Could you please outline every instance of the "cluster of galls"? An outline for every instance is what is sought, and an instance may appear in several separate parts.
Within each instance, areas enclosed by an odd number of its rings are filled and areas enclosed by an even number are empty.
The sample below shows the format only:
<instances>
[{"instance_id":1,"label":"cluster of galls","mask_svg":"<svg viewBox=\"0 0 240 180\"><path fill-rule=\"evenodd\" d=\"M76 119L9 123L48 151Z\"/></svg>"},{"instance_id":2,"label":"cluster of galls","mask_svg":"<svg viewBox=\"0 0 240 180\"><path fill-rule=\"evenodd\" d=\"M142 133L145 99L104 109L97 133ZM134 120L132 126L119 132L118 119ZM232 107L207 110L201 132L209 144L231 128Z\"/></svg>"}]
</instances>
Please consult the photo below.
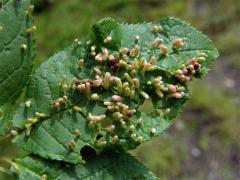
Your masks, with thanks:
<instances>
[{"instance_id":1,"label":"cluster of galls","mask_svg":"<svg viewBox=\"0 0 240 180\"><path fill-rule=\"evenodd\" d=\"M34 25L32 26L27 28L26 31L27 35L29 36L33 34L37 31L37 27ZM34 6L32 5L30 5L27 10L26 13L27 16L31 16L33 12L34 8ZM20 48L23 54L24 53L26 53L24 52L28 49L28 45L26 44L22 44L21 43ZM0 32L4 29L2 28L4 27L0 26Z\"/></svg>"},{"instance_id":2,"label":"cluster of galls","mask_svg":"<svg viewBox=\"0 0 240 180\"><path fill-rule=\"evenodd\" d=\"M114 72L118 71L120 67L120 62L119 64L120 58L118 57L119 55L119 53L115 54L116 55L111 54L107 48L102 48L100 53L96 53L96 46L91 46L91 54L94 58L97 61L101 63L106 62L107 62L108 67ZM130 51L126 50L129 52L124 52L130 55ZM109 37L108 39L110 39Z\"/></svg>"},{"instance_id":3,"label":"cluster of galls","mask_svg":"<svg viewBox=\"0 0 240 180\"><path fill-rule=\"evenodd\" d=\"M159 76L155 78L151 81L148 81L147 84L153 86L155 90L155 93L161 98L165 97L164 96L164 93L168 95L168 97L173 97L179 99L183 97L184 97L185 93L184 94L185 88L182 86L171 84L167 84L163 82L162 77L163 76Z\"/></svg>"},{"instance_id":4,"label":"cluster of galls","mask_svg":"<svg viewBox=\"0 0 240 180\"><path fill-rule=\"evenodd\" d=\"M36 112L34 117L30 118L28 118L26 123L25 125L26 131L26 135L29 136L30 136L30 135L33 125L48 118L48 116L44 113ZM31 108L32 104L33 103L29 100L28 99L25 103L25 108Z\"/></svg>"},{"instance_id":5,"label":"cluster of galls","mask_svg":"<svg viewBox=\"0 0 240 180\"><path fill-rule=\"evenodd\" d=\"M190 59L186 65L182 65L182 67L176 71L176 77L181 81L186 83L192 80L195 74L201 71L201 63L205 62L207 57L207 54L205 53L199 53L197 58L193 57L195 58Z\"/></svg>"},{"instance_id":6,"label":"cluster of galls","mask_svg":"<svg viewBox=\"0 0 240 180\"><path fill-rule=\"evenodd\" d=\"M186 39L187 38L182 38L184 39L177 39L173 42L172 47L173 49L178 50L184 46Z\"/></svg>"},{"instance_id":7,"label":"cluster of galls","mask_svg":"<svg viewBox=\"0 0 240 180\"><path fill-rule=\"evenodd\" d=\"M158 37L152 42L150 47L153 49L160 49L163 55L168 56L169 52L169 48L163 44L164 41ZM182 38L184 39L178 39L174 40L172 44L172 48L176 51L177 51L185 45L186 38Z\"/></svg>"},{"instance_id":8,"label":"cluster of galls","mask_svg":"<svg viewBox=\"0 0 240 180\"><path fill-rule=\"evenodd\" d=\"M113 95L111 100L109 101L104 101L104 105L105 105L108 112L109 116L104 115L106 114L100 115L93 115L89 113L87 118L89 122L89 125L91 128L99 126L97 125L108 118L113 123L104 128L107 132L111 134L111 143L113 144L117 143L119 139L118 135L114 134L114 132L116 128L116 123L120 125L120 127L131 133L135 130L135 127L128 122L130 122L129 120L133 115L136 111L135 109L130 109L127 105L122 102L123 98L121 96L117 95ZM107 143L102 137L101 139L97 141L97 145L101 146L106 144Z\"/></svg>"},{"instance_id":9,"label":"cluster of galls","mask_svg":"<svg viewBox=\"0 0 240 180\"><path fill-rule=\"evenodd\" d=\"M152 42L150 47L153 49L159 48L161 51L163 55L168 56L169 51L168 47L163 44L163 39L161 39L158 37Z\"/></svg>"},{"instance_id":10,"label":"cluster of galls","mask_svg":"<svg viewBox=\"0 0 240 180\"><path fill-rule=\"evenodd\" d=\"M55 101L53 103L53 107L58 110L60 109L61 105L66 105L66 104L68 100L68 98L65 94L63 97L59 98Z\"/></svg>"},{"instance_id":11,"label":"cluster of galls","mask_svg":"<svg viewBox=\"0 0 240 180\"><path fill-rule=\"evenodd\" d=\"M156 78L152 81L154 82L148 82L148 83L150 86L152 83L155 88L155 92L161 99L164 95L163 94L164 91L167 91L167 89L162 80L162 77L160 76Z\"/></svg>"},{"instance_id":12,"label":"cluster of galls","mask_svg":"<svg viewBox=\"0 0 240 180\"><path fill-rule=\"evenodd\" d=\"M117 134L117 128L121 128L128 133L130 139L134 141L141 142L144 140L142 136L137 133L136 129L143 124L143 119L138 119L137 124L133 125L130 120L136 111L135 109L131 109L128 105L123 102L127 99L132 99L138 95L136 92L145 82L140 81L141 76L143 77L146 72L151 72L158 69L157 62L157 58L153 55L148 62L144 57L140 57L140 47L138 44L140 38L137 34L135 41L134 49L122 48L118 51L111 52L111 51L103 46L98 53L96 46L90 46L90 53L91 55L98 64L93 68L95 72L95 79L88 79L82 80L74 79L70 88L64 82L60 82L60 87L64 94L70 89L83 93L84 93L89 100L98 101L102 101L106 109L106 114L96 115L89 113L87 115L89 127L98 129L99 133L103 130L110 134L110 143L115 144L121 139ZM184 88L177 85L164 83L163 78L160 76L148 81L147 85L154 89L155 93L159 98L163 98L164 96L178 99L184 97ZM190 60L187 65L184 65L181 69L177 70L177 78L185 82L190 80L194 74L200 70L200 63L204 61L207 55L201 52L198 57ZM163 40L157 37L150 45L150 48L156 49L154 48L160 49L163 55L167 56L169 52L168 47L163 44ZM100 87L106 90L112 89L116 94L111 97L111 100L107 100L101 99L101 94L96 93ZM53 107L58 111L62 106L67 105L68 97L65 95L53 102ZM185 45L185 39L176 39L172 44L173 49L178 50ZM102 137L96 141L96 144L100 146L106 145L108 142ZM151 31L154 33L158 33L162 31L162 27L158 26L154 26ZM79 68L83 69L86 63L84 59L78 60ZM140 95L145 99L149 99L151 97L144 91L139 91ZM72 139L69 143L69 148L73 150L76 146L76 142ZM110 44L113 39L109 36L104 39L104 44ZM122 78L112 75L117 73L120 70L124 71ZM156 133L156 127L149 128L149 133L152 135ZM108 123L110 119L111 124L106 127L101 127L105 119ZM82 107L73 106L73 111L80 112ZM81 43L77 38L74 43L79 46ZM80 131L76 130L74 135L80 136ZM168 107L166 114L171 111ZM28 101L25 106L30 106Z\"/></svg>"},{"instance_id":13,"label":"cluster of galls","mask_svg":"<svg viewBox=\"0 0 240 180\"><path fill-rule=\"evenodd\" d=\"M112 96L111 101L105 101L103 102L106 107L108 113L100 115L94 115L90 112L87 117L89 124L90 128L99 127L100 123L107 119L111 119L112 124L105 128L106 131L111 134L111 143L114 144L119 140L119 136L113 133L116 129L116 123L117 123L130 134L130 138L139 142L143 140L143 136L137 136L135 132L135 126L131 124L129 120L137 110L133 109L129 109L128 105L123 103L123 97L133 99L136 95L136 89L140 87L140 82L136 75L140 75L144 76L144 73L156 70L158 69L157 65L157 60L154 55L149 62L143 57L139 57L140 53L140 47L136 44L134 49L122 48L117 52L111 52L106 48L102 48L98 54L96 51L96 46L91 46L91 54L94 58L101 65L94 67L96 74L96 79L100 82L99 86L103 86L107 90L112 87L119 93ZM167 84L164 83L161 76L160 76L147 83L153 86L157 95L162 98L164 97L164 91L169 97L173 97L178 99L184 97L184 88L177 85ZM168 48L162 44L164 40L157 38L151 43L151 48L160 48L164 55L168 55ZM177 49L181 48L184 44L184 39L177 39L173 44L173 48ZM114 73L120 69L125 71L122 77L123 81L118 77L114 76L109 72L105 71L110 70ZM107 144L106 140L102 138L97 141L97 144L102 146ZM145 99L149 99L149 95L145 92L141 90L140 95ZM112 39L111 37L107 37L104 41L104 43L111 43ZM92 99L99 99L99 95L95 93L91 95ZM151 128L149 133L153 134L156 132L156 128ZM160 32L160 27L154 27L154 32ZM136 35L136 39L135 43L139 42L140 37ZM142 124L142 120L139 120L138 126ZM107 66L109 69L104 69L103 66ZM103 68L105 72L106 73L102 73ZM130 57L133 60L129 61ZM102 78L101 80L100 75Z\"/></svg>"},{"instance_id":14,"label":"cluster of galls","mask_svg":"<svg viewBox=\"0 0 240 180\"><path fill-rule=\"evenodd\" d=\"M76 142L77 139L76 138L78 138L82 135L81 134L80 130L76 129L74 132L74 133L76 137L75 140L70 140L69 144L68 145L69 149L72 150L76 147L77 143Z\"/></svg>"},{"instance_id":15,"label":"cluster of galls","mask_svg":"<svg viewBox=\"0 0 240 180\"><path fill-rule=\"evenodd\" d=\"M178 99L182 98L185 94L184 92L185 88L181 86L169 84L168 86L168 90L170 94L170 97L174 97Z\"/></svg>"},{"instance_id":16,"label":"cluster of galls","mask_svg":"<svg viewBox=\"0 0 240 180\"><path fill-rule=\"evenodd\" d=\"M103 82L103 81L98 74L96 74L95 79L91 80L93 79L86 79L82 81L78 80L79 79L74 79L72 82L72 89L76 90L80 92L83 92L86 96L91 98L93 100L98 100L100 98L97 93L92 94L92 88L97 88L101 86L102 86ZM95 70L100 73L100 70L96 67L95 66Z\"/></svg>"},{"instance_id":17,"label":"cluster of galls","mask_svg":"<svg viewBox=\"0 0 240 180\"><path fill-rule=\"evenodd\" d=\"M111 143L114 144L119 141L119 137L114 132L116 131L116 127L121 127L129 133L130 139L140 142L143 141L143 137L138 135L134 132L137 126L141 126L144 120L140 119L136 125L136 127L130 123L130 119L136 111L135 109L129 109L129 106L123 102L124 98L128 98L133 99L136 95L136 89L140 87L139 75L143 76L147 72L154 71L158 69L156 56L152 56L149 62L143 57L140 57L140 46L137 44L141 38L137 35L136 37L134 49L122 48L118 51L111 52L110 50L104 47L99 50L101 51L97 53L97 49L94 45L90 47L91 55L98 64L94 68L96 75L94 80L83 80L81 83L80 80L74 80L73 83L74 89L78 90L86 94L86 96L93 100L101 100L100 95L91 92L91 87L95 87L97 88L101 86L106 90L113 88L118 94L113 95L111 100L105 101L102 103L106 108L106 114L98 115L93 115L92 113L88 113L87 118L90 127L103 129L111 135ZM184 97L184 88L177 85L169 84L164 83L161 76L160 76L146 83L155 88L155 93L162 99L166 93L168 97L173 97L178 99ZM169 52L168 48L163 43L163 39L157 38L150 44L150 48L159 48L162 52L162 54L167 56ZM173 42L173 47L176 51L184 45L184 39L178 39ZM102 122L110 119L113 124L103 128L101 125ZM107 144L107 142L104 138L100 138L97 142L97 145L102 146ZM125 71L125 72L121 78L112 75L110 71L114 74L120 70ZM151 32L158 33L163 29L158 26L154 26ZM144 99L148 99L151 97L145 92L141 90L140 94ZM104 43L108 45L113 39L109 36L104 39ZM82 58L79 62L79 67L84 68L84 61ZM156 133L156 128L150 128L150 134ZM75 107L75 109L81 110Z\"/></svg>"},{"instance_id":18,"label":"cluster of galls","mask_svg":"<svg viewBox=\"0 0 240 180\"><path fill-rule=\"evenodd\" d=\"M113 95L112 97L112 101L105 101L104 104L107 108L107 110L111 112L112 116L112 119L120 122L122 127L125 128L126 128L126 124L124 120L124 119L127 120L132 117L133 113L137 112L136 111L135 109L130 110L128 106L122 102L122 97L118 95Z\"/></svg>"}]
</instances>

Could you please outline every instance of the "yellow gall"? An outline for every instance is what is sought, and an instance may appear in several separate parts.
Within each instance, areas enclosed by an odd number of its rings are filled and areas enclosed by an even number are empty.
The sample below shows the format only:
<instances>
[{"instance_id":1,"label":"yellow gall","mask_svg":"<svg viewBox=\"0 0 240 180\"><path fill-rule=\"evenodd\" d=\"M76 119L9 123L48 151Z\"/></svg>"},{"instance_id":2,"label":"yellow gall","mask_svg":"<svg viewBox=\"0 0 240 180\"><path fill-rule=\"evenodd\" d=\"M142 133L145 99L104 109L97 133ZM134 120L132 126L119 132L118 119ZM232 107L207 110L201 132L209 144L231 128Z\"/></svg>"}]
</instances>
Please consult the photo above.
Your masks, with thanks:
<instances>
[{"instance_id":1,"label":"yellow gall","mask_svg":"<svg viewBox=\"0 0 240 180\"><path fill-rule=\"evenodd\" d=\"M149 95L148 94L144 92L140 92L140 93L145 99L149 99Z\"/></svg>"},{"instance_id":2,"label":"yellow gall","mask_svg":"<svg viewBox=\"0 0 240 180\"><path fill-rule=\"evenodd\" d=\"M170 107L169 109L168 107L165 111L166 114L169 114L171 111Z\"/></svg>"},{"instance_id":3,"label":"yellow gall","mask_svg":"<svg viewBox=\"0 0 240 180\"><path fill-rule=\"evenodd\" d=\"M95 93L91 95L91 99L95 101L99 100L100 98L100 96L96 93Z\"/></svg>"},{"instance_id":4,"label":"yellow gall","mask_svg":"<svg viewBox=\"0 0 240 180\"><path fill-rule=\"evenodd\" d=\"M130 125L129 127L129 131L133 132L135 129L134 125Z\"/></svg>"},{"instance_id":5,"label":"yellow gall","mask_svg":"<svg viewBox=\"0 0 240 180\"><path fill-rule=\"evenodd\" d=\"M27 50L27 45L25 44L22 44L20 47L22 48L20 49L24 51Z\"/></svg>"},{"instance_id":6,"label":"yellow gall","mask_svg":"<svg viewBox=\"0 0 240 180\"><path fill-rule=\"evenodd\" d=\"M74 133L78 138L81 134L80 130L76 129L74 132Z\"/></svg>"},{"instance_id":7,"label":"yellow gall","mask_svg":"<svg viewBox=\"0 0 240 180\"><path fill-rule=\"evenodd\" d=\"M15 130L11 130L10 134L12 135L10 136L17 136L18 134L19 133Z\"/></svg>"},{"instance_id":8,"label":"yellow gall","mask_svg":"<svg viewBox=\"0 0 240 180\"><path fill-rule=\"evenodd\" d=\"M77 106L73 106L73 110L76 112L80 112L81 110L81 108Z\"/></svg>"},{"instance_id":9,"label":"yellow gall","mask_svg":"<svg viewBox=\"0 0 240 180\"><path fill-rule=\"evenodd\" d=\"M204 53L198 53L198 57L203 57L207 58L208 55L207 54L203 52Z\"/></svg>"},{"instance_id":10,"label":"yellow gall","mask_svg":"<svg viewBox=\"0 0 240 180\"><path fill-rule=\"evenodd\" d=\"M79 62L79 67L82 68L84 67L84 59L80 59Z\"/></svg>"},{"instance_id":11,"label":"yellow gall","mask_svg":"<svg viewBox=\"0 0 240 180\"><path fill-rule=\"evenodd\" d=\"M173 42L172 47L176 50L177 50L182 47L184 46L184 39L177 39Z\"/></svg>"},{"instance_id":12,"label":"yellow gall","mask_svg":"<svg viewBox=\"0 0 240 180\"><path fill-rule=\"evenodd\" d=\"M117 135L116 135L114 136L113 136L111 141L113 145L114 144L117 143L117 142L119 139Z\"/></svg>"},{"instance_id":13,"label":"yellow gall","mask_svg":"<svg viewBox=\"0 0 240 180\"><path fill-rule=\"evenodd\" d=\"M202 56L201 56L197 58L197 62L202 63L206 61L206 57Z\"/></svg>"},{"instance_id":14,"label":"yellow gall","mask_svg":"<svg viewBox=\"0 0 240 180\"><path fill-rule=\"evenodd\" d=\"M64 102L65 103L68 101L68 97L65 95L62 97Z\"/></svg>"},{"instance_id":15,"label":"yellow gall","mask_svg":"<svg viewBox=\"0 0 240 180\"><path fill-rule=\"evenodd\" d=\"M41 178L41 180L47 180L48 178L46 174L43 174Z\"/></svg>"},{"instance_id":16,"label":"yellow gall","mask_svg":"<svg viewBox=\"0 0 240 180\"><path fill-rule=\"evenodd\" d=\"M137 136L137 135L133 133L133 134L130 135L130 138L133 140L135 140Z\"/></svg>"},{"instance_id":17,"label":"yellow gall","mask_svg":"<svg viewBox=\"0 0 240 180\"><path fill-rule=\"evenodd\" d=\"M27 33L31 34L35 33L37 29L35 25L27 29Z\"/></svg>"},{"instance_id":18,"label":"yellow gall","mask_svg":"<svg viewBox=\"0 0 240 180\"><path fill-rule=\"evenodd\" d=\"M151 128L150 131L151 134L155 134L156 132L156 128Z\"/></svg>"},{"instance_id":19,"label":"yellow gall","mask_svg":"<svg viewBox=\"0 0 240 180\"><path fill-rule=\"evenodd\" d=\"M75 40L74 38L74 42L76 45L80 45L81 43L81 42L77 37Z\"/></svg>"},{"instance_id":20,"label":"yellow gall","mask_svg":"<svg viewBox=\"0 0 240 180\"><path fill-rule=\"evenodd\" d=\"M115 125L111 125L107 127L107 131L109 132L113 132L115 128Z\"/></svg>"},{"instance_id":21,"label":"yellow gall","mask_svg":"<svg viewBox=\"0 0 240 180\"><path fill-rule=\"evenodd\" d=\"M161 32L162 28L161 26L155 25L152 27L152 32L157 33Z\"/></svg>"},{"instance_id":22,"label":"yellow gall","mask_svg":"<svg viewBox=\"0 0 240 180\"><path fill-rule=\"evenodd\" d=\"M162 50L163 55L168 56L169 50L167 46L162 45L161 48L161 52Z\"/></svg>"},{"instance_id":23,"label":"yellow gall","mask_svg":"<svg viewBox=\"0 0 240 180\"><path fill-rule=\"evenodd\" d=\"M30 108L32 103L30 100L29 100L25 102L25 106L26 108Z\"/></svg>"},{"instance_id":24,"label":"yellow gall","mask_svg":"<svg viewBox=\"0 0 240 180\"><path fill-rule=\"evenodd\" d=\"M38 119L42 119L47 117L48 116L44 113L42 113L36 112L35 114Z\"/></svg>"},{"instance_id":25,"label":"yellow gall","mask_svg":"<svg viewBox=\"0 0 240 180\"><path fill-rule=\"evenodd\" d=\"M60 103L57 101L56 100L53 104L53 106L55 109L59 109L60 107Z\"/></svg>"},{"instance_id":26,"label":"yellow gall","mask_svg":"<svg viewBox=\"0 0 240 180\"><path fill-rule=\"evenodd\" d=\"M110 43L112 41L112 37L110 36L109 36L104 39L104 43Z\"/></svg>"},{"instance_id":27,"label":"yellow gall","mask_svg":"<svg viewBox=\"0 0 240 180\"><path fill-rule=\"evenodd\" d=\"M34 5L30 5L28 8L27 13L28 15L32 15L32 14L34 10Z\"/></svg>"},{"instance_id":28,"label":"yellow gall","mask_svg":"<svg viewBox=\"0 0 240 180\"><path fill-rule=\"evenodd\" d=\"M69 149L72 150L76 147L76 142L73 140L71 140L68 145Z\"/></svg>"},{"instance_id":29,"label":"yellow gall","mask_svg":"<svg viewBox=\"0 0 240 180\"><path fill-rule=\"evenodd\" d=\"M138 136L137 139L137 141L141 143L143 141L143 137L142 136Z\"/></svg>"}]
</instances>

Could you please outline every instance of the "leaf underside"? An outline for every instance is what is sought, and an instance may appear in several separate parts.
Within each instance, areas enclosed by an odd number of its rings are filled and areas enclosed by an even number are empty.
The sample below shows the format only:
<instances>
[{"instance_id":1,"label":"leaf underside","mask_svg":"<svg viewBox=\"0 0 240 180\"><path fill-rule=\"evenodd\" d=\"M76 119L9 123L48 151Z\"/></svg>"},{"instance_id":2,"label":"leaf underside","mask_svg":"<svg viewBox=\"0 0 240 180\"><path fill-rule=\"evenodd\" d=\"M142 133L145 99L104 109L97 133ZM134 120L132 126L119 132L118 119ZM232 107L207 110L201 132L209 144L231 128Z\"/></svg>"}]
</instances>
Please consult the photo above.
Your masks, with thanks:
<instances>
[{"instance_id":1,"label":"leaf underside","mask_svg":"<svg viewBox=\"0 0 240 180\"><path fill-rule=\"evenodd\" d=\"M13 163L11 170L17 174L20 180L31 179L38 180L47 179L51 180L55 179L60 180L73 180L80 179L93 180L97 179L114 180L118 179L127 180L135 179L148 180L157 180L157 178L147 169L141 164L133 157L129 154L125 153L121 153L117 154L102 154L101 156L89 158L86 164L82 165L76 165L74 166L50 160L44 160L38 157L34 156L28 156L24 158Z\"/></svg>"},{"instance_id":2,"label":"leaf underside","mask_svg":"<svg viewBox=\"0 0 240 180\"><path fill-rule=\"evenodd\" d=\"M171 120L177 116L190 94L186 83L194 77L198 78L203 76L207 71L207 66L218 57L218 53L211 41L195 29L175 18L165 18L156 23L134 24L121 24L112 19L107 18L94 25L90 34L81 44L77 39L74 44L53 56L41 65L32 77L27 89L25 100L15 114L13 123L15 128L19 129L19 135L12 141L27 151L46 158L68 162L76 164L83 161L79 151L86 145L93 147L98 153L111 149L132 149L137 147L140 143L148 140L164 131L171 124Z\"/></svg>"},{"instance_id":3,"label":"leaf underside","mask_svg":"<svg viewBox=\"0 0 240 180\"><path fill-rule=\"evenodd\" d=\"M0 135L4 135L9 132L9 128L11 127L11 121L14 110L16 106L16 100L20 95L29 78L31 72L33 57L32 51L33 49L33 39L32 35L28 34L26 30L32 27L33 22L30 16L26 12L30 5L30 1L28 0L23 1L9 0L4 1L0 10L0 93ZM27 49L25 50L21 49L22 44L26 45Z\"/></svg>"}]
</instances>

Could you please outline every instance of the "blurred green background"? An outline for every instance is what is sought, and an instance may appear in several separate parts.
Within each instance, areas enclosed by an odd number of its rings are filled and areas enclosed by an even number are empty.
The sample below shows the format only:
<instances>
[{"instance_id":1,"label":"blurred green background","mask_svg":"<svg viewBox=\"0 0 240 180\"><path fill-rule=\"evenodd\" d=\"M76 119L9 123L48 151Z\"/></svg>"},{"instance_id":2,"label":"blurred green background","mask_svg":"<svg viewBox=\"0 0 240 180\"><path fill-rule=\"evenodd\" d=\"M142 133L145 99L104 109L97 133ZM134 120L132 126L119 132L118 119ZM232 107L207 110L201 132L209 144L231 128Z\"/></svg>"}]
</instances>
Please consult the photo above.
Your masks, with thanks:
<instances>
[{"instance_id":1,"label":"blurred green background","mask_svg":"<svg viewBox=\"0 0 240 180\"><path fill-rule=\"evenodd\" d=\"M93 24L103 17L113 17L120 21L132 23L148 21L154 21L163 16L174 16L183 19L202 31L211 38L221 54L217 62L212 66L208 76L202 80L198 80L191 84L193 94L192 98L185 107L183 113L174 121L174 125L159 137L154 139L150 142L143 144L136 150L131 152L161 179L186 179L203 180L207 179L212 180L236 180L240 178L240 72L240 0L34 0L35 8L35 19L38 30L36 36L37 61L36 66L64 47L72 43L76 37L80 37L87 34ZM0 146L1 156L19 156L24 153L7 142ZM11 176L4 175L0 173L0 179L11 179Z\"/></svg>"}]
</instances>

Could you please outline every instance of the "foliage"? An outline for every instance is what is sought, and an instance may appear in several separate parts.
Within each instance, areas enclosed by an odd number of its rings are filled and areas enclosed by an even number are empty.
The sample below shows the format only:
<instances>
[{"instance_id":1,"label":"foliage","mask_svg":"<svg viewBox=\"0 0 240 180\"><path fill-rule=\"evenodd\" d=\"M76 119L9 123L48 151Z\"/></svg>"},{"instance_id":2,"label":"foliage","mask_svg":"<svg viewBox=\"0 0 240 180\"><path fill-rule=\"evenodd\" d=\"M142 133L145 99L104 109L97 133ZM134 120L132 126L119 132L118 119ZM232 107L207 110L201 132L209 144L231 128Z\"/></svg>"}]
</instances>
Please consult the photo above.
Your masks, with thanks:
<instances>
[{"instance_id":1,"label":"foliage","mask_svg":"<svg viewBox=\"0 0 240 180\"><path fill-rule=\"evenodd\" d=\"M22 91L28 80L31 72L33 57L33 37L30 31L33 25L33 22L30 16L30 12L26 14L30 5L28 1L24 2L24 1L17 2L9 0L3 2L0 12L0 57L1 61L0 66L1 71L0 72L0 119L1 123L0 130L0 135L5 135L9 129L9 127L11 124L10 119L12 119L12 115L17 103L16 99L21 95Z\"/></svg>"},{"instance_id":2,"label":"foliage","mask_svg":"<svg viewBox=\"0 0 240 180\"><path fill-rule=\"evenodd\" d=\"M8 113L8 124L13 124L11 134L15 137L13 142L27 151L45 158L75 164L83 164L85 160L81 153L84 148L90 147L96 151L99 156L87 162L86 166L95 167L98 162L112 164L108 157L102 153L110 150L114 152L112 160L116 158L116 162L110 170L113 175L101 173L99 177L117 177L121 175L121 170L114 172L123 162L142 167L122 177L126 179L143 176L144 180L154 178L151 174L128 155L117 152L135 148L140 144L163 132L172 122L190 95L187 85L194 77L200 78L207 73L207 66L218 57L218 53L211 41L195 29L175 18L164 18L155 23L129 24L122 24L110 18L105 18L94 25L90 34L81 40L75 39L73 44L50 58L39 67L32 75L22 102L14 113L8 108L4 110L3 114ZM48 164L47 160L35 159L30 156L16 162L13 166L16 172L20 171L20 178L31 178L36 175L35 171L42 166L50 166L45 172L54 179L61 175L63 170L59 166L58 162ZM27 73L21 74L20 80L26 82L32 66L32 34L36 29L32 24L23 30L27 34L24 40L29 44L21 44L21 49L14 53L2 53L7 56L21 57L26 55L26 59L21 59L21 64L26 65ZM19 21L28 25L32 6L28 3L24 4L20 1L9 0L3 7L10 5L10 10L21 8L23 16ZM10 94L13 90L19 95L25 84L21 84L20 91L10 84L5 91ZM146 103L151 103L153 108L149 112L142 110L142 106ZM82 165L76 165L74 168L82 173ZM9 101L3 95L3 103ZM11 65L10 61L2 61L3 66L7 62ZM125 173L127 166L123 164ZM40 178L38 174L36 178Z\"/></svg>"},{"instance_id":3,"label":"foliage","mask_svg":"<svg viewBox=\"0 0 240 180\"><path fill-rule=\"evenodd\" d=\"M12 171L15 171L18 175L20 179L38 179L40 180L44 178L47 179L63 179L61 180L70 179L107 179L111 180L118 179L141 179L156 180L157 178L130 155L126 153L112 154L103 154L103 155L99 157L92 156L87 159L87 163L83 165L78 165L74 166L66 164L64 165L60 163L55 161L45 160L35 156L28 156L23 159L18 160L14 163L12 167Z\"/></svg>"}]
</instances>

